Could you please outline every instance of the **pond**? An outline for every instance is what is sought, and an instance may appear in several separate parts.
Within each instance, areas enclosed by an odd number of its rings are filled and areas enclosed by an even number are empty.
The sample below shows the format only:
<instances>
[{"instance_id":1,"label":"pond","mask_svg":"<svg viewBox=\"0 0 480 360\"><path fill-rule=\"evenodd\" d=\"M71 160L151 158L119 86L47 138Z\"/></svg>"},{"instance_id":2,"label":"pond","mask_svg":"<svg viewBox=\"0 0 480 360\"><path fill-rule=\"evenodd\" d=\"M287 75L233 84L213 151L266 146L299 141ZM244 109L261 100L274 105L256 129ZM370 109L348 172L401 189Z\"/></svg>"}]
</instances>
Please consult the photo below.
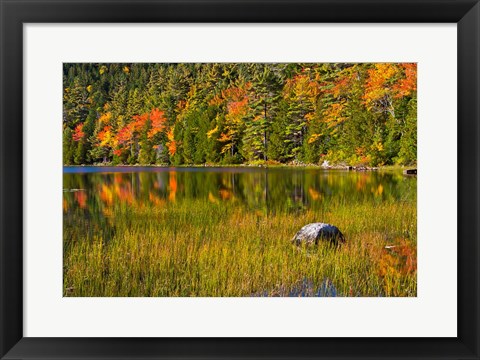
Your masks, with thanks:
<instances>
[{"instance_id":1,"label":"pond","mask_svg":"<svg viewBox=\"0 0 480 360\"><path fill-rule=\"evenodd\" d=\"M64 167L63 182L64 237L64 292L66 296L248 296L252 294L299 294L298 287L308 282L309 293L320 294L326 279L335 286L335 294L339 296L415 296L416 289L416 177L408 177L397 171L375 171L363 172L301 168L225 167L81 167ZM349 245L335 254L324 248L301 252L293 250L289 241L298 229L308 222L333 222L346 234ZM385 253L385 246L401 249ZM335 270L335 266L342 266L342 271Z\"/></svg>"},{"instance_id":2,"label":"pond","mask_svg":"<svg viewBox=\"0 0 480 360\"><path fill-rule=\"evenodd\" d=\"M156 204L164 202L180 202L191 199L201 200L207 203L226 202L234 202L251 210L263 209L267 211L288 211L326 206L331 202L344 202L351 203L366 202L374 204L384 202L411 201L415 200L416 190L416 177L404 177L401 173L338 171L331 171L318 169L278 168L200 168L118 167L65 167L64 174L65 208L72 210L79 207L93 213L106 207L121 203L134 204Z\"/></svg>"}]
</instances>

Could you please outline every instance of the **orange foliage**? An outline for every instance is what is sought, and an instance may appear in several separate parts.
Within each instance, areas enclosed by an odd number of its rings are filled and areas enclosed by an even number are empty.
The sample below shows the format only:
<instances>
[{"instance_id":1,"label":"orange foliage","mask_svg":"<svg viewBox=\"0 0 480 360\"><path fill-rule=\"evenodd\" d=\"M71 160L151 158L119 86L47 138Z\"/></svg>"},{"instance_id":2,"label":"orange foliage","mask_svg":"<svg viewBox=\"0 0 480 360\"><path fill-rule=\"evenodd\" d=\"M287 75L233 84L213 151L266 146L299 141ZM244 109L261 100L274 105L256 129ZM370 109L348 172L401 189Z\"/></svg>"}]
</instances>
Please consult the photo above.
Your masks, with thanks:
<instances>
[{"instance_id":1,"label":"orange foliage","mask_svg":"<svg viewBox=\"0 0 480 360\"><path fill-rule=\"evenodd\" d=\"M342 94L349 91L351 89L352 83L356 75L356 73L352 73L348 72L344 76L340 76L331 90L327 91L331 93L337 98Z\"/></svg>"},{"instance_id":2,"label":"orange foliage","mask_svg":"<svg viewBox=\"0 0 480 360\"><path fill-rule=\"evenodd\" d=\"M165 204L165 200L164 200L160 198L151 191L149 193L149 198L150 202L156 206L163 206Z\"/></svg>"},{"instance_id":3,"label":"orange foliage","mask_svg":"<svg viewBox=\"0 0 480 360\"><path fill-rule=\"evenodd\" d=\"M379 264L379 272L380 276L384 277L386 276L397 277L401 275L406 275L414 273L417 269L417 254L416 249L410 245L403 238L400 243L401 244L388 249L383 249Z\"/></svg>"},{"instance_id":4,"label":"orange foliage","mask_svg":"<svg viewBox=\"0 0 480 360\"><path fill-rule=\"evenodd\" d=\"M417 63L404 63L400 65L404 71L405 77L399 80L394 86L394 90L396 93L395 97L399 98L400 97L408 96L417 90Z\"/></svg>"},{"instance_id":5,"label":"orange foliage","mask_svg":"<svg viewBox=\"0 0 480 360\"><path fill-rule=\"evenodd\" d=\"M340 71L336 76L336 78L333 82L331 81L324 82L320 84L321 91L325 96L324 98L328 105L322 113L323 119L329 128L334 128L348 120L348 116L347 112L348 106L348 100L352 94L352 87L354 86L355 82L359 80L359 74L357 66L348 67ZM313 143L316 139L312 139Z\"/></svg>"},{"instance_id":6,"label":"orange foliage","mask_svg":"<svg viewBox=\"0 0 480 360\"><path fill-rule=\"evenodd\" d=\"M111 118L112 116L110 112L105 112L107 113L102 114L99 119L98 122L99 120L100 125L109 125L111 120ZM108 104L104 105L107 106L107 105Z\"/></svg>"},{"instance_id":7,"label":"orange foliage","mask_svg":"<svg viewBox=\"0 0 480 360\"><path fill-rule=\"evenodd\" d=\"M233 102L241 101L246 97L247 93L247 92L251 87L251 83L247 83L242 87L230 87L223 91L222 92L222 96L225 100Z\"/></svg>"},{"instance_id":8,"label":"orange foliage","mask_svg":"<svg viewBox=\"0 0 480 360\"><path fill-rule=\"evenodd\" d=\"M83 139L85 135L85 134L83 131L84 123L79 123L75 128L73 133L72 138L74 141L79 141Z\"/></svg>"},{"instance_id":9,"label":"orange foliage","mask_svg":"<svg viewBox=\"0 0 480 360\"><path fill-rule=\"evenodd\" d=\"M232 193L231 190L224 189L220 189L219 192L219 194L222 199L223 200L227 200L231 198L232 197Z\"/></svg>"},{"instance_id":10,"label":"orange foliage","mask_svg":"<svg viewBox=\"0 0 480 360\"><path fill-rule=\"evenodd\" d=\"M132 205L135 199L130 184L125 185L127 186L117 186L115 189L117 195L119 200L122 201L126 202Z\"/></svg>"},{"instance_id":11,"label":"orange foliage","mask_svg":"<svg viewBox=\"0 0 480 360\"><path fill-rule=\"evenodd\" d=\"M110 192L113 199L113 192L117 195L119 201L126 202L130 204L133 204L135 200L134 194L131 182L127 181L123 181L124 177L119 173L114 175L114 184L110 188Z\"/></svg>"},{"instance_id":12,"label":"orange foliage","mask_svg":"<svg viewBox=\"0 0 480 360\"><path fill-rule=\"evenodd\" d=\"M248 99L246 96L242 99L237 101L233 101L229 102L227 107L228 109L228 115L226 116L234 117L241 116L245 116L247 112L248 108Z\"/></svg>"},{"instance_id":13,"label":"orange foliage","mask_svg":"<svg viewBox=\"0 0 480 360\"><path fill-rule=\"evenodd\" d=\"M118 131L118 132L116 137L117 139L118 144L123 145L129 144L132 139L133 135L133 127L129 125L127 125Z\"/></svg>"},{"instance_id":14,"label":"orange foliage","mask_svg":"<svg viewBox=\"0 0 480 360\"><path fill-rule=\"evenodd\" d=\"M101 200L105 203L109 205L111 205L113 202L113 194L112 189L107 186L108 185L103 184L101 187L100 196Z\"/></svg>"},{"instance_id":15,"label":"orange foliage","mask_svg":"<svg viewBox=\"0 0 480 360\"><path fill-rule=\"evenodd\" d=\"M177 104L177 109L180 111L184 109L185 109L186 105L187 102L184 100L179 100Z\"/></svg>"},{"instance_id":16,"label":"orange foliage","mask_svg":"<svg viewBox=\"0 0 480 360\"><path fill-rule=\"evenodd\" d=\"M359 174L358 181L357 179L356 185L356 189L360 191L362 191L366 187L369 177L365 174Z\"/></svg>"},{"instance_id":17,"label":"orange foliage","mask_svg":"<svg viewBox=\"0 0 480 360\"><path fill-rule=\"evenodd\" d=\"M167 133L167 137L169 141L166 144L169 151L169 153L171 156L175 155L177 147L176 140L175 142L174 135L174 127L171 127L169 131Z\"/></svg>"},{"instance_id":18,"label":"orange foliage","mask_svg":"<svg viewBox=\"0 0 480 360\"><path fill-rule=\"evenodd\" d=\"M309 193L312 199L313 200L315 201L321 198L321 193L320 193L314 189L310 187L309 189Z\"/></svg>"},{"instance_id":19,"label":"orange foliage","mask_svg":"<svg viewBox=\"0 0 480 360\"><path fill-rule=\"evenodd\" d=\"M117 184L121 184L123 182L123 178L122 173L115 173L114 176L114 182Z\"/></svg>"},{"instance_id":20,"label":"orange foliage","mask_svg":"<svg viewBox=\"0 0 480 360\"><path fill-rule=\"evenodd\" d=\"M110 125L108 125L104 127L97 135L98 140L100 140L100 144L98 146L102 147L105 146L111 146L113 141L113 139Z\"/></svg>"},{"instance_id":21,"label":"orange foliage","mask_svg":"<svg viewBox=\"0 0 480 360\"><path fill-rule=\"evenodd\" d=\"M221 133L220 138L219 137L218 141L223 142L227 142L231 140L232 138L231 134Z\"/></svg>"},{"instance_id":22,"label":"orange foliage","mask_svg":"<svg viewBox=\"0 0 480 360\"><path fill-rule=\"evenodd\" d=\"M128 148L140 133L146 127L149 120L151 121L151 127L148 133L148 137L151 138L158 133L164 131L166 119L163 112L156 108L149 113L145 113L140 115L134 115L131 122L118 131L115 138L116 142L119 146L114 152L115 155L120 156L122 152L128 149Z\"/></svg>"},{"instance_id":23,"label":"orange foliage","mask_svg":"<svg viewBox=\"0 0 480 360\"><path fill-rule=\"evenodd\" d=\"M83 191L78 191L74 193L74 195L75 199L80 207L82 208L86 208L87 196L85 192Z\"/></svg>"},{"instance_id":24,"label":"orange foliage","mask_svg":"<svg viewBox=\"0 0 480 360\"><path fill-rule=\"evenodd\" d=\"M217 94L207 103L211 106L218 106L222 104L223 102L223 101L222 97Z\"/></svg>"},{"instance_id":25,"label":"orange foliage","mask_svg":"<svg viewBox=\"0 0 480 360\"><path fill-rule=\"evenodd\" d=\"M287 80L285 86L285 94L284 94L286 98L291 98L292 95L300 98L305 98L309 100L313 103L319 93L319 87L317 81L312 81L308 75L302 75L297 75L292 78Z\"/></svg>"},{"instance_id":26,"label":"orange foliage","mask_svg":"<svg viewBox=\"0 0 480 360\"><path fill-rule=\"evenodd\" d=\"M153 137L157 134L164 131L166 126L165 125L165 124L167 120L164 115L164 112L160 110L157 108L151 110L150 116L151 124L151 128L148 133L148 138L152 138Z\"/></svg>"},{"instance_id":27,"label":"orange foliage","mask_svg":"<svg viewBox=\"0 0 480 360\"><path fill-rule=\"evenodd\" d=\"M227 113L225 117L225 131L221 133L218 139L219 142L225 143L221 150L222 154L227 152L234 147L236 141L236 137L243 123L243 119L247 114L249 110L248 99L247 92L251 85L249 82L242 87L230 87L222 92L223 97L227 103Z\"/></svg>"},{"instance_id":28,"label":"orange foliage","mask_svg":"<svg viewBox=\"0 0 480 360\"><path fill-rule=\"evenodd\" d=\"M399 69L394 64L388 63L379 63L374 65L374 67L368 70L368 77L365 86L365 91L363 97L367 108L372 108L374 102L382 98L387 95L390 95L392 91L390 84L390 80L394 78L395 75L397 75Z\"/></svg>"},{"instance_id":29,"label":"orange foliage","mask_svg":"<svg viewBox=\"0 0 480 360\"><path fill-rule=\"evenodd\" d=\"M139 115L134 115L132 119L134 120L128 125L132 127L134 132L139 132L146 124L150 117L150 114L146 113Z\"/></svg>"},{"instance_id":30,"label":"orange foliage","mask_svg":"<svg viewBox=\"0 0 480 360\"><path fill-rule=\"evenodd\" d=\"M170 174L169 181L169 192L170 190L169 196L169 200L173 202L175 201L176 194L177 190L177 183L176 174L175 172L171 172Z\"/></svg>"}]
</instances>

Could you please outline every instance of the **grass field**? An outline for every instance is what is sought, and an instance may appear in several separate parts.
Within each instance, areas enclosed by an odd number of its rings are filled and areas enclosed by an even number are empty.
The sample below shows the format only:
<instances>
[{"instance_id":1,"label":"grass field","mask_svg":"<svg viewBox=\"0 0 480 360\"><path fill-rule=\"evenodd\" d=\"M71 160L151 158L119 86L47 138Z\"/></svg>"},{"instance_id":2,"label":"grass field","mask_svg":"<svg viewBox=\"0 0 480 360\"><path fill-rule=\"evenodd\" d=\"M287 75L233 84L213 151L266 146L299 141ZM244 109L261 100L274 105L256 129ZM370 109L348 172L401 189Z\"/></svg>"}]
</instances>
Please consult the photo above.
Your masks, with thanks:
<instances>
[{"instance_id":1,"label":"grass field","mask_svg":"<svg viewBox=\"0 0 480 360\"><path fill-rule=\"evenodd\" d=\"M268 213L264 210L253 211L234 203L205 201L192 199L179 202L166 203L161 206L150 205L130 206L125 204L113 205L101 222L83 217L80 213L75 213L64 219L64 296L101 297L124 296L186 297L191 296L374 296L416 296L417 282L416 265L417 261L416 202L363 203L351 205L342 202L330 203L321 210L301 210L294 212ZM324 244L314 247L300 248L291 244L290 239L305 224L319 221L328 222L339 227L346 237L346 244L337 248Z\"/></svg>"}]
</instances>

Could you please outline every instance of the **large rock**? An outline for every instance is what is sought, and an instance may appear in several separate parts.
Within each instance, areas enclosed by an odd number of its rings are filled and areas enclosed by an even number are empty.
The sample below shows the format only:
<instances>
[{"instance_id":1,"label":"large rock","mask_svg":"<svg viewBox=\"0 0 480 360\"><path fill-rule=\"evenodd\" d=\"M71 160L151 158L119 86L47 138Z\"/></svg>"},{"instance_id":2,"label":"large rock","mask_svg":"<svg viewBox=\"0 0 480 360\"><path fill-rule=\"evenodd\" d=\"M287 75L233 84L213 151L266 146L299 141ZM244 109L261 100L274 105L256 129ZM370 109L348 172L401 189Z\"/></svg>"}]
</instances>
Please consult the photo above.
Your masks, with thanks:
<instances>
[{"instance_id":1,"label":"large rock","mask_svg":"<svg viewBox=\"0 0 480 360\"><path fill-rule=\"evenodd\" d=\"M323 223L313 223L306 225L299 230L291 241L297 245L299 245L303 243L308 244L317 244L321 240L329 241L335 244L344 243L345 239L343 235L337 227L329 224Z\"/></svg>"}]
</instances>

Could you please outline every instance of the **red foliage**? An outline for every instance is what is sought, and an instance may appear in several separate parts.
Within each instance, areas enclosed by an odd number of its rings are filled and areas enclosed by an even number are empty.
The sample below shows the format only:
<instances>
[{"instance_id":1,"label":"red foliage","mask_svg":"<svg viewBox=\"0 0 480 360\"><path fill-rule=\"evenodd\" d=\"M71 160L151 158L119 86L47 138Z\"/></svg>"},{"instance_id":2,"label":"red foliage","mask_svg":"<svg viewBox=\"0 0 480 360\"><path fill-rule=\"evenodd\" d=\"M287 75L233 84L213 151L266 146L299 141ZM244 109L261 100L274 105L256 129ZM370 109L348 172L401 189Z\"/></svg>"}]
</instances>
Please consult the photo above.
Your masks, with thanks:
<instances>
[{"instance_id":1,"label":"red foliage","mask_svg":"<svg viewBox=\"0 0 480 360\"><path fill-rule=\"evenodd\" d=\"M85 134L83 131L84 123L79 123L75 128L73 133L72 138L74 141L80 141L84 138Z\"/></svg>"},{"instance_id":2,"label":"red foliage","mask_svg":"<svg viewBox=\"0 0 480 360\"><path fill-rule=\"evenodd\" d=\"M160 110L157 108L151 110L150 116L151 124L151 128L148 133L148 137L151 138L155 136L156 134L164 131L166 127L166 122L167 120L165 116L164 117L164 112Z\"/></svg>"},{"instance_id":3,"label":"red foliage","mask_svg":"<svg viewBox=\"0 0 480 360\"><path fill-rule=\"evenodd\" d=\"M85 192L83 191L76 191L74 195L75 199L80 207L82 208L86 208L87 202L87 196Z\"/></svg>"},{"instance_id":4,"label":"red foliage","mask_svg":"<svg viewBox=\"0 0 480 360\"><path fill-rule=\"evenodd\" d=\"M232 116L241 115L245 115L247 111L248 102L248 98L246 96L239 101L235 101L229 102L228 107L229 114Z\"/></svg>"},{"instance_id":5,"label":"red foliage","mask_svg":"<svg viewBox=\"0 0 480 360\"><path fill-rule=\"evenodd\" d=\"M148 113L143 113L145 114L138 115L134 115L133 118L133 122L132 122L128 125L132 126L134 132L139 132L146 124L150 117L150 114Z\"/></svg>"},{"instance_id":6,"label":"red foliage","mask_svg":"<svg viewBox=\"0 0 480 360\"><path fill-rule=\"evenodd\" d=\"M398 93L394 96L398 98L408 96L417 90L417 63L405 63L400 65L403 69L405 77L401 79L394 85L394 90Z\"/></svg>"},{"instance_id":7,"label":"red foliage","mask_svg":"<svg viewBox=\"0 0 480 360\"><path fill-rule=\"evenodd\" d=\"M123 128L119 130L116 137L117 139L118 144L123 145L130 144L128 143L132 140L133 132L133 127L129 125L124 126Z\"/></svg>"}]
</instances>

